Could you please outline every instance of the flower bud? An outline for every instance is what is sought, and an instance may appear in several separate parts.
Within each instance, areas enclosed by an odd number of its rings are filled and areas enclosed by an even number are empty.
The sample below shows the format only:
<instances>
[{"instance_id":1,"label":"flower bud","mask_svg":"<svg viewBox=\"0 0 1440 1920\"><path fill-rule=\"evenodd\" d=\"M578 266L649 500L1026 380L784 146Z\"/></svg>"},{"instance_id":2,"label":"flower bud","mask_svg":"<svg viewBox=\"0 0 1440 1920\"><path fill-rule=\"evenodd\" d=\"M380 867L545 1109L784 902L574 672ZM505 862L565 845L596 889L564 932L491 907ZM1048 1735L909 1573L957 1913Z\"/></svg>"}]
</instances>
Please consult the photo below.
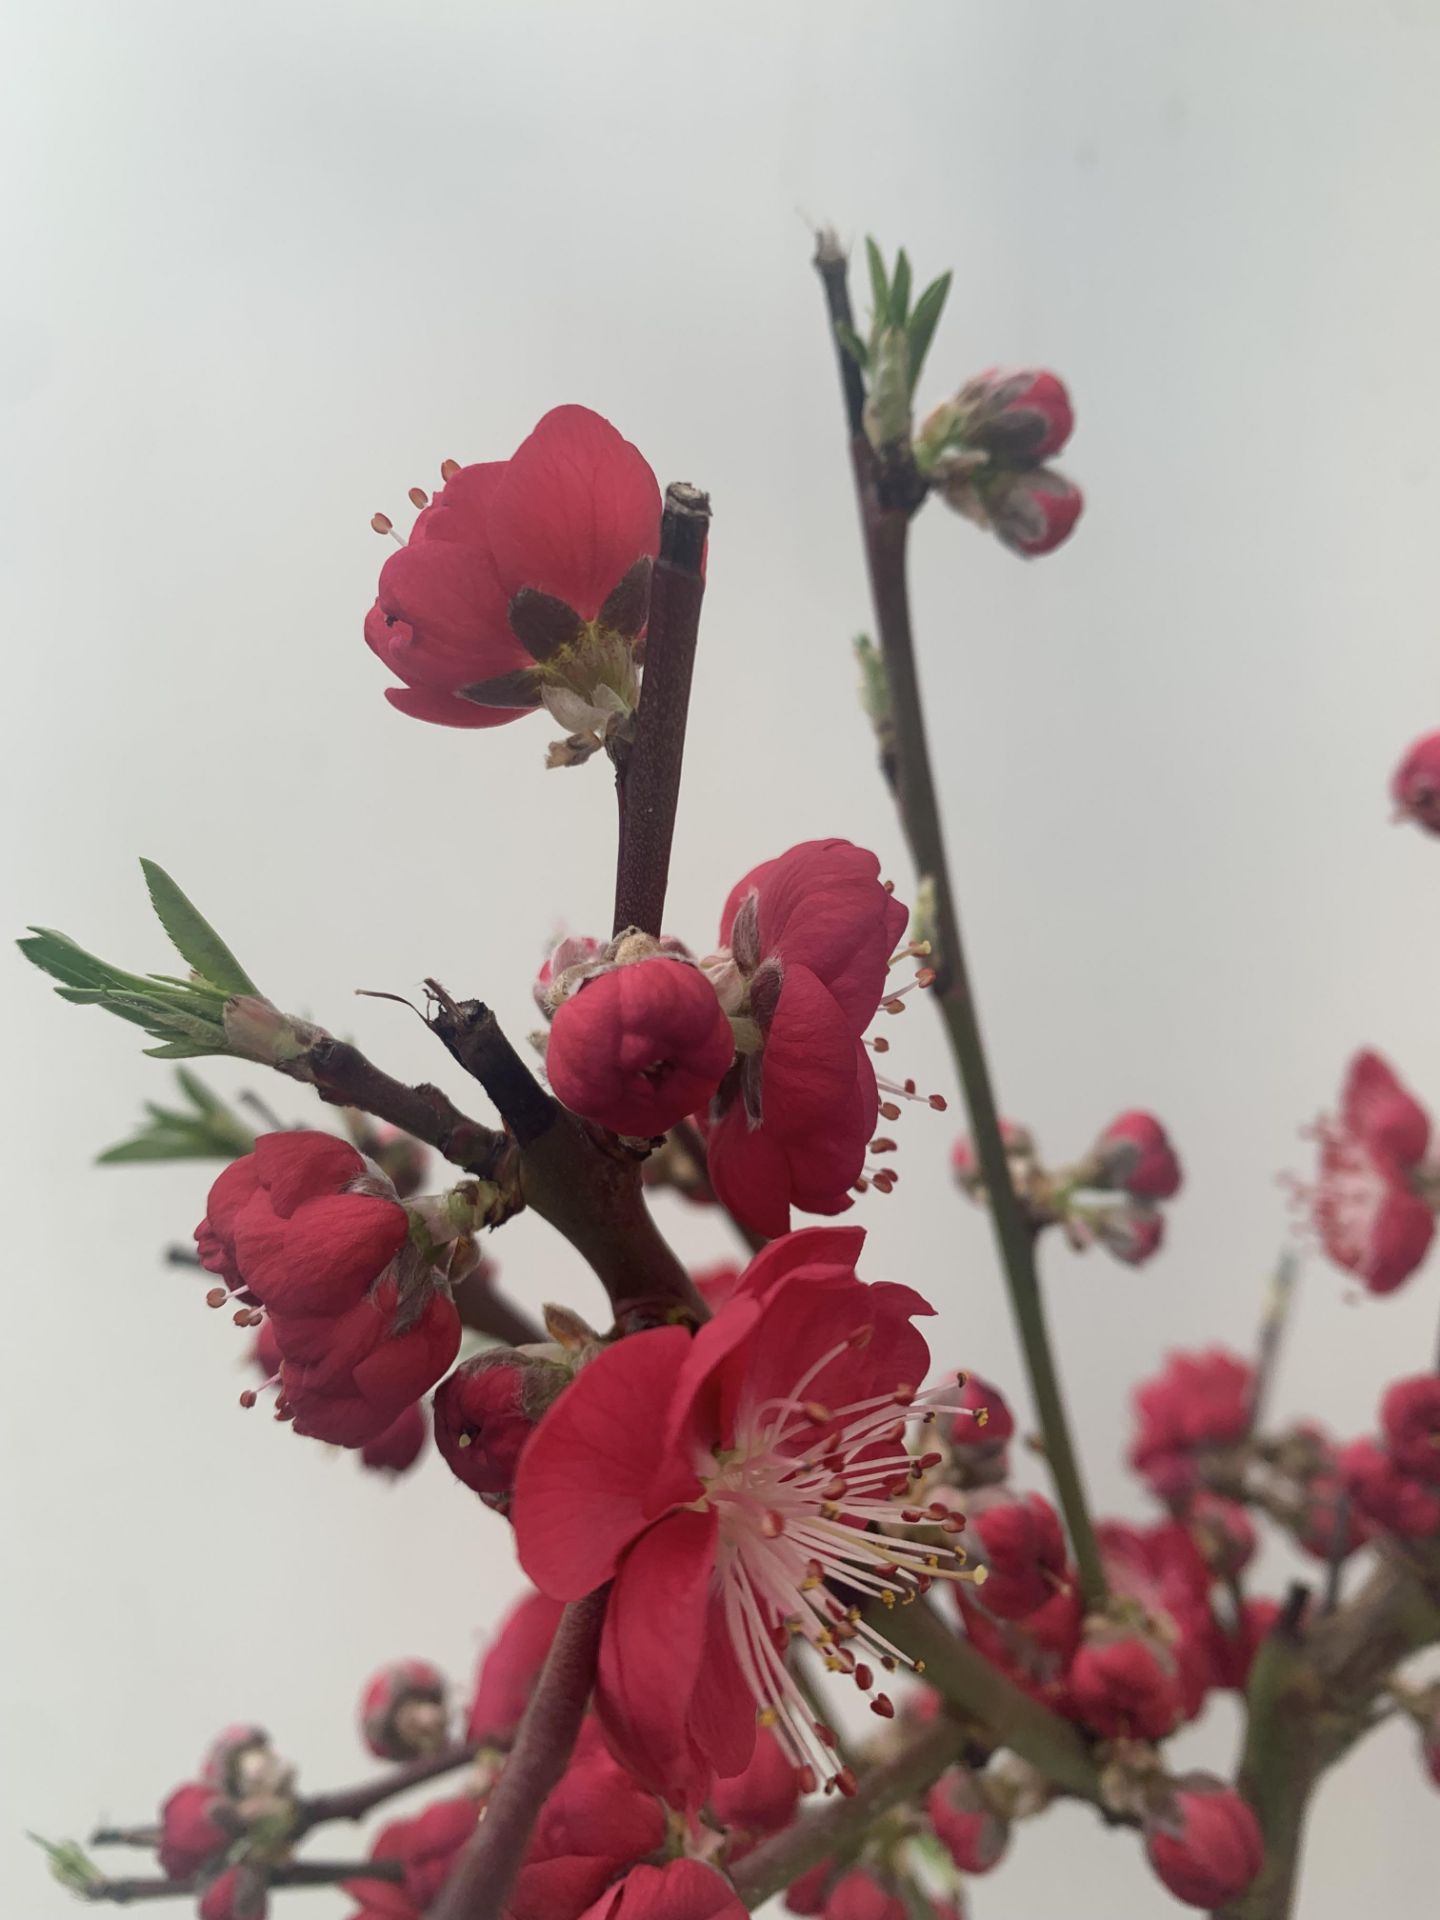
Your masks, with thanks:
<instances>
[{"instance_id":1,"label":"flower bud","mask_svg":"<svg viewBox=\"0 0 1440 1920\"><path fill-rule=\"evenodd\" d=\"M1185 1512L1186 1526L1208 1569L1219 1579L1235 1579L1249 1564L1258 1548L1257 1531L1245 1510L1238 1502L1203 1490L1194 1496Z\"/></svg>"},{"instance_id":2,"label":"flower bud","mask_svg":"<svg viewBox=\"0 0 1440 1920\"><path fill-rule=\"evenodd\" d=\"M1010 1824L991 1806L977 1777L965 1768L951 1768L931 1789L926 1800L926 1811L936 1836L949 1852L957 1868L966 1873L981 1874L997 1865L1008 1845Z\"/></svg>"},{"instance_id":3,"label":"flower bud","mask_svg":"<svg viewBox=\"0 0 1440 1920\"><path fill-rule=\"evenodd\" d=\"M1163 1214L1147 1203L1136 1202L1089 1209L1084 1213L1084 1223L1110 1254L1125 1265L1141 1266L1159 1250L1164 1241L1165 1225Z\"/></svg>"},{"instance_id":4,"label":"flower bud","mask_svg":"<svg viewBox=\"0 0 1440 1920\"><path fill-rule=\"evenodd\" d=\"M916 458L922 472L942 471L953 454L974 450L989 455L998 465L1014 468L1031 467L1059 452L1069 439L1075 421L1067 390L1057 376L1043 369L1025 368L1016 370L990 369L968 382L953 399L942 404L922 423L916 446Z\"/></svg>"},{"instance_id":5,"label":"flower bud","mask_svg":"<svg viewBox=\"0 0 1440 1920\"><path fill-rule=\"evenodd\" d=\"M1316 1475L1304 1488L1304 1502L1295 1530L1298 1544L1315 1558L1325 1563L1345 1559L1365 1545L1374 1533L1374 1525L1351 1496L1338 1470L1327 1470Z\"/></svg>"},{"instance_id":6,"label":"flower bud","mask_svg":"<svg viewBox=\"0 0 1440 1920\"><path fill-rule=\"evenodd\" d=\"M984 1192L984 1182L974 1144L968 1136L961 1135L955 1142L951 1152L951 1173L957 1184L973 1198ZM1016 1162L1034 1161L1036 1153L1036 1142L1030 1130L1022 1124L1003 1119L999 1122L1002 1142L1013 1169Z\"/></svg>"},{"instance_id":7,"label":"flower bud","mask_svg":"<svg viewBox=\"0 0 1440 1920\"><path fill-rule=\"evenodd\" d=\"M1036 1493L1014 1494L998 1492L980 1496L968 1506L968 1538L986 1568L986 1578L978 1593L979 1603L992 1615L1006 1619L1022 1619L1048 1602L1062 1582L1066 1563L1065 1541L1056 1512L1049 1502Z\"/></svg>"},{"instance_id":8,"label":"flower bud","mask_svg":"<svg viewBox=\"0 0 1440 1920\"><path fill-rule=\"evenodd\" d=\"M1409 818L1430 834L1440 834L1440 733L1432 733L1420 739L1410 748L1392 776L1390 792L1397 818Z\"/></svg>"},{"instance_id":9,"label":"flower bud","mask_svg":"<svg viewBox=\"0 0 1440 1920\"><path fill-rule=\"evenodd\" d=\"M224 1854L243 1828L243 1822L229 1798L201 1781L180 1786L162 1804L160 1819L161 1836L157 1849L158 1863L168 1879L187 1879Z\"/></svg>"},{"instance_id":10,"label":"flower bud","mask_svg":"<svg viewBox=\"0 0 1440 1920\"><path fill-rule=\"evenodd\" d=\"M267 1000L254 995L236 995L225 1001L222 1018L226 1041L236 1054L283 1071L310 1051L317 1041L326 1037L321 1028L283 1013Z\"/></svg>"},{"instance_id":11,"label":"flower bud","mask_svg":"<svg viewBox=\"0 0 1440 1920\"><path fill-rule=\"evenodd\" d=\"M361 1693L359 1718L365 1745L379 1758L401 1761L440 1751L448 1738L447 1681L434 1664L413 1658L389 1663L370 1678Z\"/></svg>"},{"instance_id":12,"label":"flower bud","mask_svg":"<svg viewBox=\"0 0 1440 1920\"><path fill-rule=\"evenodd\" d=\"M643 1139L659 1135L708 1104L734 1057L734 1035L710 982L698 967L661 954L591 976L556 1010L547 1051L547 1071L556 1097L573 1112L623 1135Z\"/></svg>"},{"instance_id":13,"label":"flower bud","mask_svg":"<svg viewBox=\"0 0 1440 1920\"><path fill-rule=\"evenodd\" d=\"M1339 1473L1352 1502L1370 1521L1403 1539L1423 1539L1440 1534L1440 1488L1402 1471L1386 1451L1374 1441L1362 1437L1341 1451L1338 1459Z\"/></svg>"},{"instance_id":14,"label":"flower bud","mask_svg":"<svg viewBox=\"0 0 1440 1920\"><path fill-rule=\"evenodd\" d=\"M1171 1198L1181 1186L1181 1167L1164 1127L1154 1116L1139 1109L1122 1114L1101 1133L1093 1150L1097 1186L1120 1189L1137 1198L1154 1200Z\"/></svg>"},{"instance_id":15,"label":"flower bud","mask_svg":"<svg viewBox=\"0 0 1440 1920\"><path fill-rule=\"evenodd\" d=\"M1085 505L1081 490L1055 469L1044 466L1024 471L997 470L993 473L959 474L941 481L941 491L948 504L986 530L993 531L1003 544L1024 557L1037 557L1054 551L1069 537Z\"/></svg>"},{"instance_id":16,"label":"flower bud","mask_svg":"<svg viewBox=\"0 0 1440 1920\"><path fill-rule=\"evenodd\" d=\"M831 1888L824 1904L824 1920L907 1920L905 1905L895 1892L867 1868L857 1867L844 1874Z\"/></svg>"},{"instance_id":17,"label":"flower bud","mask_svg":"<svg viewBox=\"0 0 1440 1920\"><path fill-rule=\"evenodd\" d=\"M496 1511L507 1512L520 1455L536 1424L573 1376L558 1347L546 1344L519 1348L495 1347L479 1354L455 1370L437 1389L434 1400L435 1443L453 1473Z\"/></svg>"},{"instance_id":18,"label":"flower bud","mask_svg":"<svg viewBox=\"0 0 1440 1920\"><path fill-rule=\"evenodd\" d=\"M1180 1902L1203 1909L1219 1908L1240 1897L1258 1876L1264 1855L1263 1839L1255 1815L1237 1793L1209 1775L1191 1774L1176 1783L1171 1804L1162 1815L1152 1817L1145 1822L1146 1850L1151 1866L1163 1884Z\"/></svg>"},{"instance_id":19,"label":"flower bud","mask_svg":"<svg viewBox=\"0 0 1440 1920\"><path fill-rule=\"evenodd\" d=\"M969 1472L991 1465L1002 1469L1009 1443L1015 1432L1014 1416L998 1389L976 1374L967 1373L956 1397L957 1408L950 1427L950 1445L958 1465Z\"/></svg>"},{"instance_id":20,"label":"flower bud","mask_svg":"<svg viewBox=\"0 0 1440 1920\"><path fill-rule=\"evenodd\" d=\"M262 1794L280 1792L291 1783L292 1769L275 1754L268 1733L257 1725L237 1724L223 1730L208 1747L201 1763L200 1780L233 1800L240 1801Z\"/></svg>"},{"instance_id":21,"label":"flower bud","mask_svg":"<svg viewBox=\"0 0 1440 1920\"><path fill-rule=\"evenodd\" d=\"M1428 1482L1440 1483L1440 1374L1425 1374L1398 1380L1387 1389L1380 1404L1381 1424L1388 1452L1398 1468Z\"/></svg>"},{"instance_id":22,"label":"flower bud","mask_svg":"<svg viewBox=\"0 0 1440 1920\"><path fill-rule=\"evenodd\" d=\"M1160 1740L1171 1732L1182 1715L1175 1663L1152 1638L1093 1621L1087 1623L1087 1636L1070 1665L1068 1680L1071 1696L1082 1720L1101 1737Z\"/></svg>"}]
</instances>

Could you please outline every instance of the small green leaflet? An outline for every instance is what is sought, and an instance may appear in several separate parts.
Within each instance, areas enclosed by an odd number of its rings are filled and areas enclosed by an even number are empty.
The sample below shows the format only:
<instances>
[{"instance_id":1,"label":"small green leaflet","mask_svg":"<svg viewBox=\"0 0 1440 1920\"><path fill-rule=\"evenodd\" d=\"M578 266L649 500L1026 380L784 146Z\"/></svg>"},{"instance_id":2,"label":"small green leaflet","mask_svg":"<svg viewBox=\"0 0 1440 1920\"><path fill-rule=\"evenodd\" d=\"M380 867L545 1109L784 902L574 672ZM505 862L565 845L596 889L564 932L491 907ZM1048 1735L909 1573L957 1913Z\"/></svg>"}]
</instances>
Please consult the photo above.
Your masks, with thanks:
<instances>
[{"instance_id":1,"label":"small green leaflet","mask_svg":"<svg viewBox=\"0 0 1440 1920\"><path fill-rule=\"evenodd\" d=\"M141 863L154 909L177 951L194 971L224 994L257 994L256 987L224 942L165 871L153 862L142 858Z\"/></svg>"}]
</instances>

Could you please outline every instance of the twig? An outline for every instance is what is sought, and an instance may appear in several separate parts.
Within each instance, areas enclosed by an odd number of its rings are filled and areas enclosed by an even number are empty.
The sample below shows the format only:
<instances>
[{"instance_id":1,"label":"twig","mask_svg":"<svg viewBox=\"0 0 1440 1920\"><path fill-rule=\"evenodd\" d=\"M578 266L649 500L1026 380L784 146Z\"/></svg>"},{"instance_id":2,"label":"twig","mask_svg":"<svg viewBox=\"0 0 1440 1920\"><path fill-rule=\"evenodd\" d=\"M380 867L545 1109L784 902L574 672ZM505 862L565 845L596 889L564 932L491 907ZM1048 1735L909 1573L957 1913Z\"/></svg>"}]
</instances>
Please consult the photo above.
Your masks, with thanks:
<instances>
[{"instance_id":1,"label":"twig","mask_svg":"<svg viewBox=\"0 0 1440 1920\"><path fill-rule=\"evenodd\" d=\"M657 936L661 931L684 751L689 699L704 586L704 557L710 519L709 496L691 486L676 482L667 488L658 559L652 584L643 679L633 741L615 771L621 799L614 928L616 933L633 926Z\"/></svg>"},{"instance_id":2,"label":"twig","mask_svg":"<svg viewBox=\"0 0 1440 1920\"><path fill-rule=\"evenodd\" d=\"M919 877L931 885L934 904L933 954L934 984L961 1082L1014 1316L1022 1344L1048 1461L1067 1524L1087 1605L1094 1608L1105 1599L1105 1580L1048 1336L1035 1256L1034 1232L1015 1194L964 955L929 753L911 629L906 566L909 521L925 490L911 463L902 459L882 468L863 431L857 406L864 398L854 361L836 338L845 401L854 483L893 720L897 803ZM815 258L832 326L853 327L845 256L831 238L821 235Z\"/></svg>"},{"instance_id":3,"label":"twig","mask_svg":"<svg viewBox=\"0 0 1440 1920\"><path fill-rule=\"evenodd\" d=\"M352 1045L325 1034L284 1070L292 1077L309 1083L327 1104L354 1107L398 1127L434 1148L445 1158L480 1178L493 1179L503 1172L508 1146L504 1136L462 1114L441 1090L429 1084L407 1086L376 1067Z\"/></svg>"},{"instance_id":4,"label":"twig","mask_svg":"<svg viewBox=\"0 0 1440 1920\"><path fill-rule=\"evenodd\" d=\"M564 1773L576 1741L593 1684L609 1586L567 1606L541 1674L522 1719L504 1769L490 1797L485 1815L427 1913L427 1920L500 1920L544 1803Z\"/></svg>"},{"instance_id":5,"label":"twig","mask_svg":"<svg viewBox=\"0 0 1440 1920\"><path fill-rule=\"evenodd\" d=\"M440 1751L391 1768L375 1778L352 1787L308 1797L300 1802L292 1838L297 1838L322 1824L340 1820L359 1821L381 1804L417 1786L467 1765L479 1750L474 1742L454 1744Z\"/></svg>"},{"instance_id":6,"label":"twig","mask_svg":"<svg viewBox=\"0 0 1440 1920\"><path fill-rule=\"evenodd\" d=\"M404 1863L399 1860L384 1859L353 1862L299 1861L259 1870L256 1875L269 1887L331 1886L355 1879L378 1880L397 1883L404 1878ZM116 1879L99 1879L74 1889L87 1901L120 1904L177 1897L193 1897L204 1892L207 1881L199 1878L173 1879L157 1876Z\"/></svg>"},{"instance_id":7,"label":"twig","mask_svg":"<svg viewBox=\"0 0 1440 1920\"><path fill-rule=\"evenodd\" d=\"M98 1827L90 1834L88 1844L92 1846L121 1845L143 1848L153 1851L160 1845L163 1830L155 1824L135 1827Z\"/></svg>"},{"instance_id":8,"label":"twig","mask_svg":"<svg viewBox=\"0 0 1440 1920\"><path fill-rule=\"evenodd\" d=\"M854 1795L823 1806L748 1852L731 1872L735 1890L752 1911L822 1860L857 1849L871 1823L892 1808L923 1793L965 1749L967 1734L961 1724L941 1716L909 1737L904 1746L890 1758L871 1768L862 1778Z\"/></svg>"},{"instance_id":9,"label":"twig","mask_svg":"<svg viewBox=\"0 0 1440 1920\"><path fill-rule=\"evenodd\" d=\"M540 1325L497 1290L484 1272L477 1271L459 1282L452 1290L453 1300L463 1325L487 1337L512 1346L541 1342L546 1337Z\"/></svg>"},{"instance_id":10,"label":"twig","mask_svg":"<svg viewBox=\"0 0 1440 1920\"><path fill-rule=\"evenodd\" d=\"M1246 1438L1257 1432L1267 1410L1284 1334L1287 1329L1300 1263L1292 1248L1282 1250L1269 1286L1260 1330L1257 1359L1252 1388Z\"/></svg>"},{"instance_id":11,"label":"twig","mask_svg":"<svg viewBox=\"0 0 1440 1920\"><path fill-rule=\"evenodd\" d=\"M1342 1488L1336 1497L1327 1560L1327 1572L1322 1604L1322 1615L1333 1615L1340 1605L1343 1575L1351 1516L1351 1500L1348 1490Z\"/></svg>"}]
</instances>

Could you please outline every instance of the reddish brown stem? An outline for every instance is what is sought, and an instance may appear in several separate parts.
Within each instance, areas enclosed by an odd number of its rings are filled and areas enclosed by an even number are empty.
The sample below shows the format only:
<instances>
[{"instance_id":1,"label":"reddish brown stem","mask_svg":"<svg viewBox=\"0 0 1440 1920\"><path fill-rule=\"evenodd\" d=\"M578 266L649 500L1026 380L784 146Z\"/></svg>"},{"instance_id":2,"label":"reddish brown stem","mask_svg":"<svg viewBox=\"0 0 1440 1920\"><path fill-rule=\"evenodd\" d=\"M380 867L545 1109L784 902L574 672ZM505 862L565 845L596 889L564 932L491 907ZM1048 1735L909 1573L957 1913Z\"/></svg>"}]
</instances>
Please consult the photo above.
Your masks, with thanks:
<instances>
[{"instance_id":1,"label":"reddish brown stem","mask_svg":"<svg viewBox=\"0 0 1440 1920\"><path fill-rule=\"evenodd\" d=\"M417 1786L463 1767L473 1759L478 1749L475 1743L453 1744L440 1751L391 1768L372 1779L355 1786L309 1797L300 1803L294 1837L298 1837L324 1823L341 1820L358 1821L379 1805Z\"/></svg>"},{"instance_id":2,"label":"reddish brown stem","mask_svg":"<svg viewBox=\"0 0 1440 1920\"><path fill-rule=\"evenodd\" d=\"M538 1683L519 1726L508 1760L489 1801L483 1819L428 1913L427 1920L501 1920L545 1801L563 1775L575 1745L594 1681L609 1586L567 1606Z\"/></svg>"}]
</instances>

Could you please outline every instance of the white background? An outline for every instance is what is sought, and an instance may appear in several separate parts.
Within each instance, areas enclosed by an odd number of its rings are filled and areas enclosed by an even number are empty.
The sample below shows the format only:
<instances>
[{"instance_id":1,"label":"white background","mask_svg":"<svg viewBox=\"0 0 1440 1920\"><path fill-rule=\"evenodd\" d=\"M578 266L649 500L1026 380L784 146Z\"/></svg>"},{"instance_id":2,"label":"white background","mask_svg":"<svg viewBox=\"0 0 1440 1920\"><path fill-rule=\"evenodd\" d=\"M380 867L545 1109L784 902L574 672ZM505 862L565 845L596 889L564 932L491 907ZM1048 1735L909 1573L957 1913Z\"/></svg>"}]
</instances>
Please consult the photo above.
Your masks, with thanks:
<instances>
[{"instance_id":1,"label":"white background","mask_svg":"<svg viewBox=\"0 0 1440 1920\"><path fill-rule=\"evenodd\" d=\"M1428 1098L1440 1098L1440 848L1387 825L1386 775L1407 741L1436 724L1435 100L1440 28L1426 0L732 5L12 0L3 25L3 327L7 924L49 923L140 969L167 964L134 857L169 866L280 1002L354 1035L386 1065L478 1102L410 1014L351 989L412 991L427 973L529 1025L528 979L551 926L606 923L613 845L606 772L543 773L543 720L490 736L431 730L392 713L359 630L385 550L365 524L452 458L503 457L548 405L578 399L609 413L666 477L708 485L717 512L669 924L703 943L733 878L802 837L839 833L875 847L905 889L906 865L853 694L849 639L866 617L833 372L808 256L807 218L907 244L920 274L957 270L928 397L995 361L1050 363L1072 384L1081 425L1065 461L1091 502L1073 545L1027 566L934 506L916 532L916 614L948 823L1002 1101L1063 1158L1129 1104L1165 1115L1189 1173L1165 1255L1141 1274L1048 1251L1054 1331L1099 1507L1144 1511L1121 1467L1129 1386L1175 1344L1251 1341L1260 1285L1286 1229L1277 1171L1306 1164L1297 1129L1329 1101L1353 1046L1377 1043ZM157 1254L201 1215L206 1171L90 1168L168 1080L122 1025L60 1004L17 958L4 964L7 1173L3 1878L11 1910L41 1920L73 1911L20 1833L81 1834L96 1816L143 1819L226 1719L263 1720L318 1787L365 1771L350 1719L358 1681L385 1656L430 1653L461 1676L515 1580L507 1535L435 1462L394 1490L237 1408L240 1339ZM919 1284L941 1307L936 1349L1024 1395L984 1223L945 1184L952 1119L907 1115L898 1194L863 1204L872 1272ZM1389 1729L1319 1796L1302 1904L1307 1919L1424 1910L1440 1863L1435 1806L1403 1729ZM1391 1302L1358 1302L1316 1261L1279 1385L1279 1408L1362 1431L1385 1379L1426 1362L1437 1316L1434 1269ZM1130 1842L1070 1809L1027 1831L972 1904L983 1920L1171 1913ZM596 1303L575 1258L537 1222L519 1220L496 1248L517 1297ZM953 1092L924 1009L886 1028L905 1067ZM1235 1719L1220 1703L1188 1748L1228 1767ZM687 1253L722 1251L722 1225L692 1214L668 1219Z\"/></svg>"}]
</instances>

